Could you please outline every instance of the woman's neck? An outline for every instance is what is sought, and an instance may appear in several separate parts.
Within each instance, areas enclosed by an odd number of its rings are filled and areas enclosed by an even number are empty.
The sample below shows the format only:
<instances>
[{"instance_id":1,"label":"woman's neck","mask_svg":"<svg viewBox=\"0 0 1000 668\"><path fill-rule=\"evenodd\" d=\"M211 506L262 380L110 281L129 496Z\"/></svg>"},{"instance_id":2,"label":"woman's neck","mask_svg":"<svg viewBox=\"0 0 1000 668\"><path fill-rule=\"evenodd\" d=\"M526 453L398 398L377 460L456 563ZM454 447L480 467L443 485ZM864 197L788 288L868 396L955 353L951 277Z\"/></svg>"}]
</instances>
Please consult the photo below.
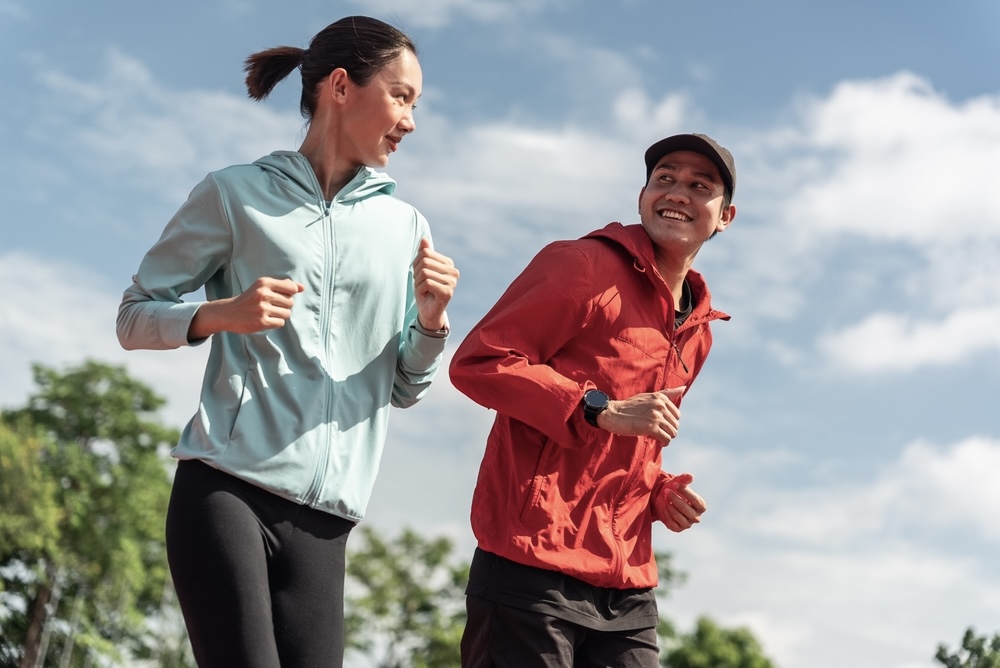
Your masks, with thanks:
<instances>
[{"instance_id":1,"label":"woman's neck","mask_svg":"<svg viewBox=\"0 0 1000 668\"><path fill-rule=\"evenodd\" d=\"M318 122L314 119L299 150L306 158L312 167L326 200L332 200L336 195L356 174L359 166L337 158L338 152L337 148L338 144L335 133L322 131L323 124Z\"/></svg>"}]
</instances>

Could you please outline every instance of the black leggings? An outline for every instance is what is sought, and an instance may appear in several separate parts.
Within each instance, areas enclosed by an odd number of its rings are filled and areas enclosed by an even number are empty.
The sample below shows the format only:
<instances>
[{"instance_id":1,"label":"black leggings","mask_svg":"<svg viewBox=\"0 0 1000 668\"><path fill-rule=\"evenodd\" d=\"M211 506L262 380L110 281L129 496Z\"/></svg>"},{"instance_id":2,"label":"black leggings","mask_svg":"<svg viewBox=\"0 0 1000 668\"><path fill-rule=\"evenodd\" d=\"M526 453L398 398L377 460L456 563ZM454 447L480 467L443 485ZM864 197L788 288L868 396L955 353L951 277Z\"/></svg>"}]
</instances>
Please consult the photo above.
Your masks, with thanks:
<instances>
[{"instance_id":1,"label":"black leggings","mask_svg":"<svg viewBox=\"0 0 1000 668\"><path fill-rule=\"evenodd\" d=\"M346 541L354 523L336 516L291 502L193 459L178 463L166 521L166 538L170 570L196 660L200 668L231 667L273 668L286 667L342 667L344 651L344 615L343 606Z\"/></svg>"}]
</instances>

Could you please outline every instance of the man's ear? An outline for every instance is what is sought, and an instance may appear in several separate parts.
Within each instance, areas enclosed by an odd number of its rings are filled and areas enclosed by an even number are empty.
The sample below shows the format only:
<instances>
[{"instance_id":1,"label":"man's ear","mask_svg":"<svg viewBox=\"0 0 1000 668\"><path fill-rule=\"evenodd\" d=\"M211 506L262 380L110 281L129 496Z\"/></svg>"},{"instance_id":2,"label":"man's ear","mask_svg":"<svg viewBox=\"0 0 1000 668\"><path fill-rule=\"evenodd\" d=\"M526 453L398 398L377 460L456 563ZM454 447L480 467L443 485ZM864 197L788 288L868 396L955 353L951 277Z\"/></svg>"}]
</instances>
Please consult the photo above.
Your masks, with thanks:
<instances>
[{"instance_id":1,"label":"man's ear","mask_svg":"<svg viewBox=\"0 0 1000 668\"><path fill-rule=\"evenodd\" d=\"M641 189L638 197L637 206L639 212L641 215L641 205L642 199L646 188L645 184Z\"/></svg>"},{"instance_id":2,"label":"man's ear","mask_svg":"<svg viewBox=\"0 0 1000 668\"><path fill-rule=\"evenodd\" d=\"M732 223L736 216L736 207L733 205L729 205L728 207L722 210L719 223L716 232L720 232L724 230Z\"/></svg>"}]
</instances>

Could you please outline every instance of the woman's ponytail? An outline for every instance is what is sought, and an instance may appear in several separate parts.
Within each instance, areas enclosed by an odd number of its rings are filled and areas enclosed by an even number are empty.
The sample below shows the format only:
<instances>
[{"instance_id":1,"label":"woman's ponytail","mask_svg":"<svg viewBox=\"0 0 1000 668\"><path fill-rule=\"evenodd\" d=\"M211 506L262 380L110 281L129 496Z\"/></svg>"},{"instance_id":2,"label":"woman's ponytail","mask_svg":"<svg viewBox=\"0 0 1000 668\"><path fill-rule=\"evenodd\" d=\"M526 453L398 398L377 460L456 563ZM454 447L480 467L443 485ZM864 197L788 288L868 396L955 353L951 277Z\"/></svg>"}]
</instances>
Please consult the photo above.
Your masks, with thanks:
<instances>
[{"instance_id":1,"label":"woman's ponytail","mask_svg":"<svg viewBox=\"0 0 1000 668\"><path fill-rule=\"evenodd\" d=\"M248 95L252 99L260 101L267 97L276 85L293 71L300 66L305 58L306 51L297 47L282 46L269 49L253 54L245 59L244 70L246 74L246 84Z\"/></svg>"}]
</instances>

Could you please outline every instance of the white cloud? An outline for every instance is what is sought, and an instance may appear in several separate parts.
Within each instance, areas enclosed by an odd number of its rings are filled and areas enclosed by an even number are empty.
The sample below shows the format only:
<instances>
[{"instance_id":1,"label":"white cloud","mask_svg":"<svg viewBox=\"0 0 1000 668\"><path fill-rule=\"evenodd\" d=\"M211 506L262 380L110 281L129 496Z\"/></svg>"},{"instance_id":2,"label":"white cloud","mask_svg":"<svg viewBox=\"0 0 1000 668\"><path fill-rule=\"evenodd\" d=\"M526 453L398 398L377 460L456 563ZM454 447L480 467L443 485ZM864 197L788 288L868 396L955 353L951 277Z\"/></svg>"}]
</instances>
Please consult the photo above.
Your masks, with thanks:
<instances>
[{"instance_id":1,"label":"white cloud","mask_svg":"<svg viewBox=\"0 0 1000 668\"><path fill-rule=\"evenodd\" d=\"M43 101L39 106L46 110L27 130L40 143L59 147L61 154L82 161L88 175L104 174L111 178L121 179L174 203L183 201L192 186L208 171L235 163L252 160L276 148L292 146L295 130L303 125L297 113L277 113L263 105L224 92L172 90L158 82L144 64L117 50L109 50L104 63L93 80L77 80L57 70L42 66L37 76L47 96L59 102Z\"/></svg>"},{"instance_id":2,"label":"white cloud","mask_svg":"<svg viewBox=\"0 0 1000 668\"><path fill-rule=\"evenodd\" d=\"M937 448L925 443L916 443L906 447L897 469L892 472L887 484L898 490L898 497L894 501L894 513L913 524L940 528L944 530L954 528L973 528L977 535L1000 542L1000 525L997 521L997 512L1000 507L1000 487L997 483L997 473L1000 469L1000 440L984 437L970 437L945 449Z\"/></svg>"},{"instance_id":3,"label":"white cloud","mask_svg":"<svg viewBox=\"0 0 1000 668\"><path fill-rule=\"evenodd\" d=\"M995 183L993 166L1000 160L1000 96L985 96L954 105L925 81L907 72L879 80L841 82L827 98L804 104L802 139L810 153L826 158L821 179L806 184L788 200L789 219L816 232L855 234L871 240L895 240L920 246L959 243L1000 236L1000 202L990 196Z\"/></svg>"},{"instance_id":4,"label":"white cloud","mask_svg":"<svg viewBox=\"0 0 1000 668\"><path fill-rule=\"evenodd\" d=\"M623 91L614 99L613 106L614 117L620 131L628 135L639 135L638 139L654 141L660 137L689 130L688 126L694 125L692 118L697 112L688 96L682 93L668 95L658 102L651 101L645 91L637 88L630 88Z\"/></svg>"},{"instance_id":5,"label":"white cloud","mask_svg":"<svg viewBox=\"0 0 1000 668\"><path fill-rule=\"evenodd\" d=\"M919 321L910 317L886 313L875 313L856 325L820 338L819 346L834 366L845 371L885 371L906 372L924 366L952 366L978 354L1000 352L1000 306L956 310L941 320Z\"/></svg>"},{"instance_id":6,"label":"white cloud","mask_svg":"<svg viewBox=\"0 0 1000 668\"><path fill-rule=\"evenodd\" d=\"M769 492L758 488L740 501L741 510L733 519L739 530L804 546L825 546L836 549L866 544L873 540L905 541L907 535L939 536L958 531L1000 543L1000 527L996 522L996 512L1000 505L1000 486L996 485L995 471L1000 470L1000 441L982 437L970 437L945 448L939 448L920 442L907 445L898 459L879 472L824 481L823 485L812 485Z\"/></svg>"}]
</instances>

